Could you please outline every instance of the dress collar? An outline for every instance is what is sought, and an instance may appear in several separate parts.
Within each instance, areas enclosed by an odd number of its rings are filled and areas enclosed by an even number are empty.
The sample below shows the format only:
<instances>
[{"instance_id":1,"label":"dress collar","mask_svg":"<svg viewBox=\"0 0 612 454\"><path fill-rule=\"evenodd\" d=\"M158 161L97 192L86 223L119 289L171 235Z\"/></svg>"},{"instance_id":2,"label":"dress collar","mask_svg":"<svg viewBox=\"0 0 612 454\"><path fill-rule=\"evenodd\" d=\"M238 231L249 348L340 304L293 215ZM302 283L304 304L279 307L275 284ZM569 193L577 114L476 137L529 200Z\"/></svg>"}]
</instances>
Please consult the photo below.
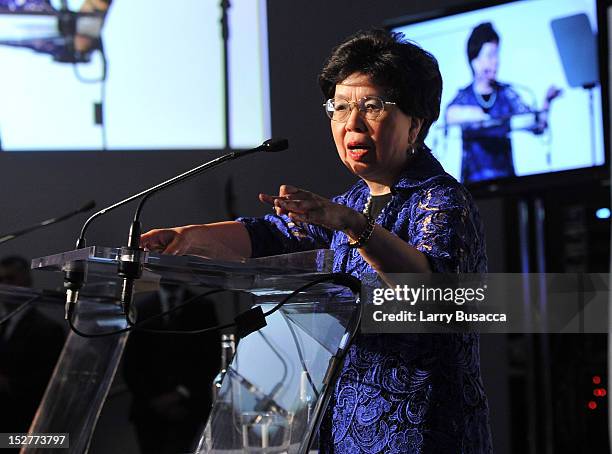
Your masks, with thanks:
<instances>
[{"instance_id":1,"label":"dress collar","mask_svg":"<svg viewBox=\"0 0 612 454\"><path fill-rule=\"evenodd\" d=\"M412 189L421 185L433 178L442 177L453 178L445 172L442 166L439 162L433 155L428 147L422 146L417 153L415 157L406 169L402 173L398 181L392 187L392 192Z\"/></svg>"}]
</instances>

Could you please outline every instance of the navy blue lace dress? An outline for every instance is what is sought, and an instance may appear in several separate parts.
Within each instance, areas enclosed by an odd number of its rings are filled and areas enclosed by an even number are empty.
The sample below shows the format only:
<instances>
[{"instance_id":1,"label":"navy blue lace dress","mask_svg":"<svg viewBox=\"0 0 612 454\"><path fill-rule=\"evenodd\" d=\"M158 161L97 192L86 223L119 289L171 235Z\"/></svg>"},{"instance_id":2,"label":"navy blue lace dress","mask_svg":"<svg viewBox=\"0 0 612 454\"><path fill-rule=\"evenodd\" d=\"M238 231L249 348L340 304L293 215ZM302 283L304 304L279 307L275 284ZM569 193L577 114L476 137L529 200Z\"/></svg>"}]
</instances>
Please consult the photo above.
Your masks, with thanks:
<instances>
[{"instance_id":1,"label":"navy blue lace dress","mask_svg":"<svg viewBox=\"0 0 612 454\"><path fill-rule=\"evenodd\" d=\"M349 351L320 431L320 452L348 453L477 454L492 452L488 416L488 406L480 375L479 340L477 334L411 335L359 335ZM486 272L486 256L482 227L476 207L465 188L448 175L427 149L422 149L392 189L392 199L378 216L377 222L425 254L434 272ZM321 247L329 247L335 250L334 270L350 273L358 277L373 271L356 250L347 248L348 239L344 233L310 225L298 229L285 217L270 215L261 218L240 218L248 230L252 240L254 257L300 251ZM361 180L347 192L334 198L335 203L345 204L361 212L370 193L365 183Z\"/></svg>"},{"instance_id":2,"label":"navy blue lace dress","mask_svg":"<svg viewBox=\"0 0 612 454\"><path fill-rule=\"evenodd\" d=\"M461 181L465 184L485 180L515 176L515 172L510 134L510 116L529 112L530 108L523 102L518 94L511 87L504 85L500 85L495 88L493 103L490 107L482 107L479 103L472 84L460 90L448 106L473 106L480 107L494 119L500 120L498 125L483 127L479 125L465 125L462 129L462 156Z\"/></svg>"}]
</instances>

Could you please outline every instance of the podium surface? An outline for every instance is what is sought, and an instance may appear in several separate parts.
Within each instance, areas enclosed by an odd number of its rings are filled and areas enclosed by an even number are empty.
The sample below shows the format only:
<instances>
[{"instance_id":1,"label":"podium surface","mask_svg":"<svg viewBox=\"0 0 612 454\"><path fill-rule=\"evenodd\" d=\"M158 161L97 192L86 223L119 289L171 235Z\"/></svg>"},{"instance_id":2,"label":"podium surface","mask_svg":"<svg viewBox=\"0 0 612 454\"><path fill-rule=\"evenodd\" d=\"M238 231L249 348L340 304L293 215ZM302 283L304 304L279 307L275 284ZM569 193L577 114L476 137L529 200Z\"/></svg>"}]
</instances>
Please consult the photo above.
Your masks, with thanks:
<instances>
[{"instance_id":1,"label":"podium surface","mask_svg":"<svg viewBox=\"0 0 612 454\"><path fill-rule=\"evenodd\" d=\"M324 411L333 382L333 373L339 366L342 353L358 324L358 307L355 294L346 287L330 282L321 282L298 293L279 308L279 303L297 289L317 279L326 279L333 263L333 251L315 250L307 252L233 262L226 262L191 256L171 256L152 253L142 253L142 276L136 283L136 295L159 288L160 283L245 292L251 294L255 306L260 306L266 315L266 326L242 339L227 371L207 422L203 421L201 434L193 443L193 452L203 453L244 452L307 452ZM32 268L65 273L81 271L84 279L73 321L78 330L97 337L83 337L71 332L29 432L65 433L70 433L70 452L87 452L95 426L119 363L130 330L126 318L119 300L122 279L117 274L118 263L121 258L121 249L92 246L32 260ZM39 448L22 448L23 453L37 452Z\"/></svg>"}]
</instances>

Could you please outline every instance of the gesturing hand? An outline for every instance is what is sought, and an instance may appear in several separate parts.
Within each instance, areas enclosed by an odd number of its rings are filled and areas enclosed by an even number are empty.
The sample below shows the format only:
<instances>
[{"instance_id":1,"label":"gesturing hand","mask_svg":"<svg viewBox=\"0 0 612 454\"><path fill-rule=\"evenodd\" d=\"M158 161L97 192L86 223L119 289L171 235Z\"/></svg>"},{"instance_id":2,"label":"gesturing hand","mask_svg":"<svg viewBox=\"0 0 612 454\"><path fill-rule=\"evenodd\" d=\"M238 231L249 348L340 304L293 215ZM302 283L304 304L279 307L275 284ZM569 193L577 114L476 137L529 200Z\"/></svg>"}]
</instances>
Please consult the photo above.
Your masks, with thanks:
<instances>
[{"instance_id":1,"label":"gesturing hand","mask_svg":"<svg viewBox=\"0 0 612 454\"><path fill-rule=\"evenodd\" d=\"M358 228L366 222L364 217L354 210L346 206L334 203L330 200L308 191L288 185L282 185L279 190L279 195L275 196L266 194L259 194L259 199L263 202L273 205L277 214L280 215L287 214L293 221L319 225L332 230L347 231L352 231Z\"/></svg>"}]
</instances>

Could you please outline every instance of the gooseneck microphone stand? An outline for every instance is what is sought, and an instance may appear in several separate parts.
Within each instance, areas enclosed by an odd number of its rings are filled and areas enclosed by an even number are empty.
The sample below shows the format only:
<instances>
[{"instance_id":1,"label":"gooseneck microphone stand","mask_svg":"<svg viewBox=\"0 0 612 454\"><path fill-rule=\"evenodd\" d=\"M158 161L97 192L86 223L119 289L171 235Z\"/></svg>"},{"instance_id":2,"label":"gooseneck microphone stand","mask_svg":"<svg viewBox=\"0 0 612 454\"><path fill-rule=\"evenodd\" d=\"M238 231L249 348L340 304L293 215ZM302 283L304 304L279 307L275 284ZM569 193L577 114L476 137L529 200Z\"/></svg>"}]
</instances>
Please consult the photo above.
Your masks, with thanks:
<instances>
[{"instance_id":1,"label":"gooseneck microphone stand","mask_svg":"<svg viewBox=\"0 0 612 454\"><path fill-rule=\"evenodd\" d=\"M288 139L269 139L254 149L235 151L221 156L131 196L107 207L95 213L85 221L76 244L77 249L86 247L86 240L85 235L88 228L95 219L111 211L137 199L141 199L134 216L126 246L122 247L120 252L118 274L123 280L121 295L121 302L123 306L128 324L132 323L129 316L129 311L133 293L134 282L142 275L142 263L141 259L143 251L140 247L141 226L139 218L144 204L153 194L165 189L227 162L260 152L277 152L286 150L288 146ZM84 263L76 263L66 271L64 277L64 285L67 297L65 318L71 318L76 303L78 299L78 293L84 282L86 272Z\"/></svg>"},{"instance_id":2,"label":"gooseneck microphone stand","mask_svg":"<svg viewBox=\"0 0 612 454\"><path fill-rule=\"evenodd\" d=\"M95 201L91 200L78 209L57 217L47 219L31 226L8 233L0 235L0 244L7 242L26 234L47 226L67 220L78 214L89 211L95 207Z\"/></svg>"}]
</instances>

